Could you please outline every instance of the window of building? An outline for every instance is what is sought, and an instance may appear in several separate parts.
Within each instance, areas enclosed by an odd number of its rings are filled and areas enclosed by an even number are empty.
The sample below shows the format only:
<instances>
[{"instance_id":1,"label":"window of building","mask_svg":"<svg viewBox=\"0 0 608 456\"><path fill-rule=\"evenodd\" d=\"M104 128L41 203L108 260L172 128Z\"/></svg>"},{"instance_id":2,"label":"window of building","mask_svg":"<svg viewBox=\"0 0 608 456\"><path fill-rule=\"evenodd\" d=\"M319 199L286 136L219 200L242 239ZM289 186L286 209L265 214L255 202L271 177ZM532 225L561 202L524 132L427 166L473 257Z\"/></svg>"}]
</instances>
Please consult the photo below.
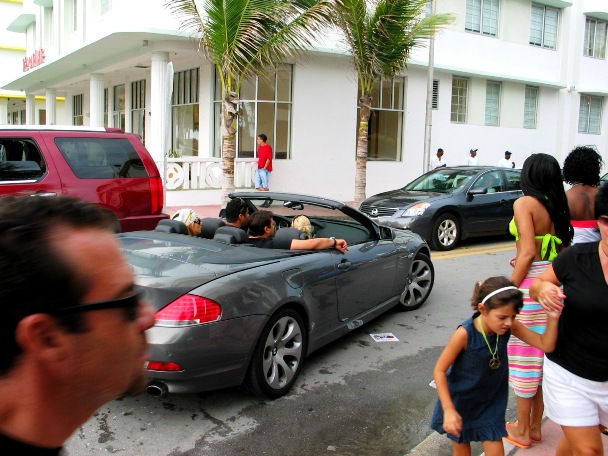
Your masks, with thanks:
<instances>
[{"instance_id":1,"label":"window of building","mask_svg":"<svg viewBox=\"0 0 608 456\"><path fill-rule=\"evenodd\" d=\"M268 79L256 78L252 81L244 81L239 94L240 104L239 119L237 129L237 149L236 153L238 158L252 158L257 156L257 134L267 134L269 144L273 147L274 159L289 159L292 117L292 93L293 65L283 64L277 66L274 75ZM214 156L221 156L221 85L216 73L214 108L215 106L215 133Z\"/></svg>"},{"instance_id":2,"label":"window of building","mask_svg":"<svg viewBox=\"0 0 608 456\"><path fill-rule=\"evenodd\" d=\"M108 12L112 9L112 0L101 0L100 8L100 12L102 15Z\"/></svg>"},{"instance_id":3,"label":"window of building","mask_svg":"<svg viewBox=\"0 0 608 456\"><path fill-rule=\"evenodd\" d=\"M439 80L433 80L432 95L432 109L438 109L438 100L439 84Z\"/></svg>"},{"instance_id":4,"label":"window of building","mask_svg":"<svg viewBox=\"0 0 608 456\"><path fill-rule=\"evenodd\" d=\"M40 109L38 112L38 125L46 125L46 109Z\"/></svg>"},{"instance_id":5,"label":"window of building","mask_svg":"<svg viewBox=\"0 0 608 456\"><path fill-rule=\"evenodd\" d=\"M523 127L528 128L535 129L537 125L537 114L539 87L526 86L525 89L524 119Z\"/></svg>"},{"instance_id":6,"label":"window of building","mask_svg":"<svg viewBox=\"0 0 608 456\"><path fill-rule=\"evenodd\" d=\"M451 122L462 123L466 123L467 119L467 109L468 87L468 79L459 77L453 77L452 82L451 114Z\"/></svg>"},{"instance_id":7,"label":"window of building","mask_svg":"<svg viewBox=\"0 0 608 456\"><path fill-rule=\"evenodd\" d=\"M146 89L145 80L138 81L131 82L131 132L140 135L140 136L145 144L145 95Z\"/></svg>"},{"instance_id":8,"label":"window of building","mask_svg":"<svg viewBox=\"0 0 608 456\"><path fill-rule=\"evenodd\" d=\"M76 31L78 27L78 7L77 9L78 0L72 0L72 21L73 31Z\"/></svg>"},{"instance_id":9,"label":"window of building","mask_svg":"<svg viewBox=\"0 0 608 456\"><path fill-rule=\"evenodd\" d=\"M72 100L73 112L73 125L80 126L84 125L83 110L83 94L73 96Z\"/></svg>"},{"instance_id":10,"label":"window of building","mask_svg":"<svg viewBox=\"0 0 608 456\"><path fill-rule=\"evenodd\" d=\"M530 31L530 37L529 44L552 49L556 49L558 25L559 10L548 6L535 4L533 2L532 7L532 11Z\"/></svg>"},{"instance_id":11,"label":"window of building","mask_svg":"<svg viewBox=\"0 0 608 456\"><path fill-rule=\"evenodd\" d=\"M113 109L114 128L119 128L125 131L125 84L114 86Z\"/></svg>"},{"instance_id":12,"label":"window of building","mask_svg":"<svg viewBox=\"0 0 608 456\"><path fill-rule=\"evenodd\" d=\"M498 126L500 119L500 104L501 82L487 81L486 86L486 95L485 118L485 125L492 126Z\"/></svg>"},{"instance_id":13,"label":"window of building","mask_svg":"<svg viewBox=\"0 0 608 456\"><path fill-rule=\"evenodd\" d=\"M108 88L104 88L104 127L108 127L108 109L109 105L108 92Z\"/></svg>"},{"instance_id":14,"label":"window of building","mask_svg":"<svg viewBox=\"0 0 608 456\"><path fill-rule=\"evenodd\" d=\"M603 21L588 17L586 19L584 43L584 55L587 56L604 59L606 58L606 46L607 38L608 22Z\"/></svg>"},{"instance_id":15,"label":"window of building","mask_svg":"<svg viewBox=\"0 0 608 456\"><path fill-rule=\"evenodd\" d=\"M188 156L198 156L199 144L199 68L195 68L174 73L172 101L172 147L173 151L181 155Z\"/></svg>"},{"instance_id":16,"label":"window of building","mask_svg":"<svg viewBox=\"0 0 608 456\"><path fill-rule=\"evenodd\" d=\"M479 33L492 36L497 36L498 32L499 8L499 0L467 0L466 5L466 14L465 29L468 31Z\"/></svg>"},{"instance_id":17,"label":"window of building","mask_svg":"<svg viewBox=\"0 0 608 456\"><path fill-rule=\"evenodd\" d=\"M372 111L368 125L368 160L375 161L400 161L402 156L402 142L403 130L405 77L396 77L391 79L382 78L374 83L372 91ZM357 121L358 127L360 119L358 114ZM359 87L358 93L362 92ZM359 128L355 128L356 133Z\"/></svg>"},{"instance_id":18,"label":"window of building","mask_svg":"<svg viewBox=\"0 0 608 456\"><path fill-rule=\"evenodd\" d=\"M602 116L603 98L599 97L581 94L580 99L578 133L599 134L601 133L601 122Z\"/></svg>"}]
</instances>

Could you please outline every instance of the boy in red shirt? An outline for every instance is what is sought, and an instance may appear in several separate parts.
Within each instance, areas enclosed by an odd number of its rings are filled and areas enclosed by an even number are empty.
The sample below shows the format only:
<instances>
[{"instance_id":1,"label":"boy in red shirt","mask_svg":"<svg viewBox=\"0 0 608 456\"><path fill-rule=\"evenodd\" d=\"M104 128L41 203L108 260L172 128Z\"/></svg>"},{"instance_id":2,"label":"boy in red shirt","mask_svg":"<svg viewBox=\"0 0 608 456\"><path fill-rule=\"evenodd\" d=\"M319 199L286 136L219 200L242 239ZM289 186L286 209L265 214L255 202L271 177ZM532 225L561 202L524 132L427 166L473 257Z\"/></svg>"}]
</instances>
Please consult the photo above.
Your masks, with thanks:
<instances>
[{"instance_id":1,"label":"boy in red shirt","mask_svg":"<svg viewBox=\"0 0 608 456\"><path fill-rule=\"evenodd\" d=\"M256 189L260 191L269 191L269 182L270 172L272 172L272 158L273 156L272 147L266 143L268 137L264 134L260 134L257 138L258 150L258 169L256 175Z\"/></svg>"}]
</instances>

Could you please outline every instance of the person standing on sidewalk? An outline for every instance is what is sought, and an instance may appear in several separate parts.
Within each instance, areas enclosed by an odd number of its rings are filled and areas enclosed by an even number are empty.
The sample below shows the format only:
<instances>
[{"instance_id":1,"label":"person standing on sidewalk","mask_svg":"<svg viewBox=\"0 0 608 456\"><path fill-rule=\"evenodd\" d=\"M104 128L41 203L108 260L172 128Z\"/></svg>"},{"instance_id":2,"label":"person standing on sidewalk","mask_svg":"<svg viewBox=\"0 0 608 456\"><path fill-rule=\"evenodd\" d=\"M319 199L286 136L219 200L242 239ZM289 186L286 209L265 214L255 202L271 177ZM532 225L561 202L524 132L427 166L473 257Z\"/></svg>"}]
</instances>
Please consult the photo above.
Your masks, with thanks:
<instances>
[{"instance_id":1,"label":"person standing on sidewalk","mask_svg":"<svg viewBox=\"0 0 608 456\"><path fill-rule=\"evenodd\" d=\"M608 183L600 188L595 200L595 214L601 237L601 241L575 244L559 255L550 267L533 282L529 294L548 311L563 305L563 313L559 325L559 333L555 351L545 356L543 375L547 416L562 427L564 435L558 444L555 454L559 456L580 455L601 456L605 454L600 432L605 430L608 425L608 308L606 300L608 293Z\"/></svg>"},{"instance_id":2,"label":"person standing on sidewalk","mask_svg":"<svg viewBox=\"0 0 608 456\"><path fill-rule=\"evenodd\" d=\"M256 175L256 189L260 191L269 191L269 182L270 174L272 171L272 162L273 154L272 147L267 142L267 137L264 133L257 136L258 152L258 167Z\"/></svg>"},{"instance_id":3,"label":"person standing on sidewalk","mask_svg":"<svg viewBox=\"0 0 608 456\"><path fill-rule=\"evenodd\" d=\"M603 163L602 157L593 147L585 146L579 146L572 150L564 161L563 172L564 180L572 186L566 193L572 224L574 231L573 244L584 242L596 242L600 240L598 225L594 215L594 201L597 194L600 180L600 174Z\"/></svg>"},{"instance_id":4,"label":"person standing on sidewalk","mask_svg":"<svg viewBox=\"0 0 608 456\"><path fill-rule=\"evenodd\" d=\"M572 237L568 205L562 182L559 164L555 158L547 154L533 154L524 161L521 174L521 188L524 195L514 202L514 217L509 226L510 231L516 240L516 255L511 280L524 294L524 306L517 318L522 324L539 333L544 333L547 318L545 312L539 303L528 297L528 290L533 280L545 270L564 248L570 245ZM517 397L517 423L506 423L510 442L521 448L529 448L531 444L542 440L541 428L543 412L542 378L543 352L512 336L508 343L509 365L509 381Z\"/></svg>"}]
</instances>

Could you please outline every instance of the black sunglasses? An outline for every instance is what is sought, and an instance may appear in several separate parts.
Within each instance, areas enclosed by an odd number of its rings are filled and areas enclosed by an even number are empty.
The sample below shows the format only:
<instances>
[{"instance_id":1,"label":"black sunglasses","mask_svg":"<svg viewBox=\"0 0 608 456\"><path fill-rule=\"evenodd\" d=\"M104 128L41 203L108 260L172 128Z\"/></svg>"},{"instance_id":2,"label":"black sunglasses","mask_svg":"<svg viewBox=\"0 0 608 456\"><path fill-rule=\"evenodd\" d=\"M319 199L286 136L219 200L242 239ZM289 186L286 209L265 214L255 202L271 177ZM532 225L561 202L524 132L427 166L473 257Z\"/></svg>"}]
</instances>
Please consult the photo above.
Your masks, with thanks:
<instances>
[{"instance_id":1,"label":"black sunglasses","mask_svg":"<svg viewBox=\"0 0 608 456\"><path fill-rule=\"evenodd\" d=\"M139 306L143 292L140 290L131 295L124 297L111 300L90 303L58 309L47 313L57 316L72 314L83 312L117 308L121 308L125 310L125 314L128 321L133 321L137 318Z\"/></svg>"}]
</instances>

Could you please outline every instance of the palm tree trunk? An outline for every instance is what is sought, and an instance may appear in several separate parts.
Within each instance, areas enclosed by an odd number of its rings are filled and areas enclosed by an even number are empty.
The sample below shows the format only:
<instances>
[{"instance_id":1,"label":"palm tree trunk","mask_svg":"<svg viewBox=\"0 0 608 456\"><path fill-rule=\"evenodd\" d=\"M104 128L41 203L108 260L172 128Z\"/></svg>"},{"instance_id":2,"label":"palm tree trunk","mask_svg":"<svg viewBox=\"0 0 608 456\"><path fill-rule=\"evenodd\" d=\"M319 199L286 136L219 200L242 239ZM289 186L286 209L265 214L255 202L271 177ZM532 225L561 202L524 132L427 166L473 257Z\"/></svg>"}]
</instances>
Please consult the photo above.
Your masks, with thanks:
<instances>
[{"instance_id":1,"label":"palm tree trunk","mask_svg":"<svg viewBox=\"0 0 608 456\"><path fill-rule=\"evenodd\" d=\"M371 106L372 98L369 94L360 99L360 119L357 138L356 161L355 188L354 203L357 208L366 197L366 171L368 152L368 130L369 120L371 113Z\"/></svg>"},{"instance_id":2,"label":"palm tree trunk","mask_svg":"<svg viewBox=\"0 0 608 456\"><path fill-rule=\"evenodd\" d=\"M222 103L222 183L221 202L224 207L229 200L228 195L235 191L234 178L234 172L236 152L236 128L234 128L238 117L238 98L235 92L227 92Z\"/></svg>"}]
</instances>

